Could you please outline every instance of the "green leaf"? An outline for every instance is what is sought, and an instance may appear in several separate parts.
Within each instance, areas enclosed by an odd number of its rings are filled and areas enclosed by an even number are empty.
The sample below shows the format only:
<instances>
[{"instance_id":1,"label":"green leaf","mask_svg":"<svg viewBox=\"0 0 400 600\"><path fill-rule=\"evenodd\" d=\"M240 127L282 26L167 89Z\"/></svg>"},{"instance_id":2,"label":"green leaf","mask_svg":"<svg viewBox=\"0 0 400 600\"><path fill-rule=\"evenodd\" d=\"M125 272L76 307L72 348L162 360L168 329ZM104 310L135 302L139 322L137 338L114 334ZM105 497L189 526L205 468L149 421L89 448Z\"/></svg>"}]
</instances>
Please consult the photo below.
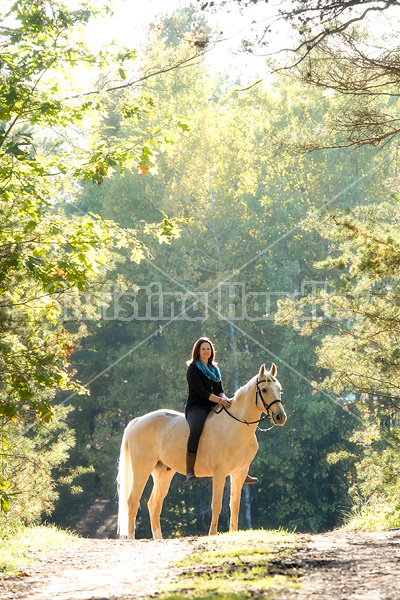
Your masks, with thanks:
<instances>
[{"instance_id":1,"label":"green leaf","mask_svg":"<svg viewBox=\"0 0 400 600\"><path fill-rule=\"evenodd\" d=\"M10 499L8 495L0 490L0 511L7 514L10 510L11 506Z\"/></svg>"},{"instance_id":2,"label":"green leaf","mask_svg":"<svg viewBox=\"0 0 400 600\"><path fill-rule=\"evenodd\" d=\"M26 155L26 153L20 148L16 142L12 142L6 145L6 154L14 156L18 158L27 156Z\"/></svg>"}]
</instances>

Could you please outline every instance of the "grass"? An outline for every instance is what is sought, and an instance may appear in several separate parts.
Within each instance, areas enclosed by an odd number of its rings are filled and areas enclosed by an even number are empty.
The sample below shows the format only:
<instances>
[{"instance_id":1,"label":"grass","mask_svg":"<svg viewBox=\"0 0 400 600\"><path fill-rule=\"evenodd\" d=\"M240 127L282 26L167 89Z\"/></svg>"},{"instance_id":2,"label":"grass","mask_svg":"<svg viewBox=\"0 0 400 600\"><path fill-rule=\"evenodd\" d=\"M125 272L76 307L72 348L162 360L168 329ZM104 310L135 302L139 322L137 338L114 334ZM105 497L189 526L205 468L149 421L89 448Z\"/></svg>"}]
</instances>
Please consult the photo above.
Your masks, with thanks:
<instances>
[{"instance_id":1,"label":"grass","mask_svg":"<svg viewBox=\"0 0 400 600\"><path fill-rule=\"evenodd\" d=\"M383 501L367 502L357 509L348 517L343 529L357 529L367 531L382 531L388 529L400 527L400 508L397 500L392 502L381 500Z\"/></svg>"},{"instance_id":2,"label":"grass","mask_svg":"<svg viewBox=\"0 0 400 600\"><path fill-rule=\"evenodd\" d=\"M295 544L294 535L280 531L269 531L259 530L223 534L208 538L201 538L195 551L188 557L176 565L181 571L178 577L166 586L161 595L157 595L158 600L183 600L194 597L203 600L243 600L256 597L262 597L271 600L276 597L275 592L279 589L292 589L298 586L297 575L289 571L282 573L282 564L278 568L274 565L274 561L289 553Z\"/></svg>"},{"instance_id":3,"label":"grass","mask_svg":"<svg viewBox=\"0 0 400 600\"><path fill-rule=\"evenodd\" d=\"M26 564L34 560L29 558L26 554L30 551L48 550L61 547L69 544L78 538L70 532L58 529L54 526L32 526L28 527L18 527L11 531L4 532L0 528L0 578L14 576L18 575Z\"/></svg>"}]
</instances>

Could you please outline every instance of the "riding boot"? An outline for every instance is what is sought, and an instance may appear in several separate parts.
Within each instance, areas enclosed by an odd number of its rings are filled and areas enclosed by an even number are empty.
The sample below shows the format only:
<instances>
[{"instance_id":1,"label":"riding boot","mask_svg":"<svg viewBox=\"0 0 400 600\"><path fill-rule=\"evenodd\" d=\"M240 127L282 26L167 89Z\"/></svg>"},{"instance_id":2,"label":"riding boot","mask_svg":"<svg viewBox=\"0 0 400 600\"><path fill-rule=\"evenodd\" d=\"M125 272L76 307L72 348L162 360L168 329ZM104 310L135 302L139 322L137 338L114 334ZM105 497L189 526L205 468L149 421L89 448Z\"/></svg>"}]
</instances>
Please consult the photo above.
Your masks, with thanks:
<instances>
[{"instance_id":1,"label":"riding boot","mask_svg":"<svg viewBox=\"0 0 400 600\"><path fill-rule=\"evenodd\" d=\"M196 459L196 453L187 453L186 456L186 482L194 481L198 479L195 475L194 471L194 467Z\"/></svg>"},{"instance_id":2,"label":"riding boot","mask_svg":"<svg viewBox=\"0 0 400 600\"><path fill-rule=\"evenodd\" d=\"M247 484L254 484L258 483L258 479L256 477L252 477L249 475L247 475L245 480L244 483Z\"/></svg>"}]
</instances>

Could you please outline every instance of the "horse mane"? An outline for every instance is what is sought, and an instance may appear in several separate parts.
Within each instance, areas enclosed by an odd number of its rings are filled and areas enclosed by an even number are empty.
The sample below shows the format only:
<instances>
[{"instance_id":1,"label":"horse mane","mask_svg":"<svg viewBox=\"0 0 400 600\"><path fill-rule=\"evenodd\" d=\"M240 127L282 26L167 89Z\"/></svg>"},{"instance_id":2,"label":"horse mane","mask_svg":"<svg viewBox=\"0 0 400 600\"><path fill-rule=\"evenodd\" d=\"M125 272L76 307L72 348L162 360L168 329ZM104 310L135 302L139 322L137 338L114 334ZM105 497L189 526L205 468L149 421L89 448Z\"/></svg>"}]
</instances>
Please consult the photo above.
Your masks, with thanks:
<instances>
[{"instance_id":1,"label":"horse mane","mask_svg":"<svg viewBox=\"0 0 400 600\"><path fill-rule=\"evenodd\" d=\"M243 386L238 388L235 393L232 401L236 401L241 396L247 393L257 376L257 375L251 379Z\"/></svg>"}]
</instances>

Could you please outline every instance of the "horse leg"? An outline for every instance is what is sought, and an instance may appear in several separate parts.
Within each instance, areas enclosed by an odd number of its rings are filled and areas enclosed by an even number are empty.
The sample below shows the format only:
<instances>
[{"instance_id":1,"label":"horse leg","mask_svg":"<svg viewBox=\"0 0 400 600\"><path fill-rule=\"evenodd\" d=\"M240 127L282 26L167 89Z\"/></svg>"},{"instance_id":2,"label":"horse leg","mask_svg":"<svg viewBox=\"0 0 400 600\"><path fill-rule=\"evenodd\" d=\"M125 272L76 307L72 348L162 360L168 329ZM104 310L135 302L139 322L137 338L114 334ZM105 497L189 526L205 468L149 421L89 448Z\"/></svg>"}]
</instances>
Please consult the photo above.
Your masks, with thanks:
<instances>
[{"instance_id":1,"label":"horse leg","mask_svg":"<svg viewBox=\"0 0 400 600\"><path fill-rule=\"evenodd\" d=\"M139 506L140 499L142 495L145 486L150 475L150 471L143 474L138 474L134 472L132 489L130 495L128 499L128 539L135 539L135 525L136 517Z\"/></svg>"},{"instance_id":2,"label":"horse leg","mask_svg":"<svg viewBox=\"0 0 400 600\"><path fill-rule=\"evenodd\" d=\"M222 499L226 476L222 475L215 475L214 473L213 478L212 508L212 518L210 527L209 531L209 535L214 535L217 533L218 521L222 505Z\"/></svg>"},{"instance_id":3,"label":"horse leg","mask_svg":"<svg viewBox=\"0 0 400 600\"><path fill-rule=\"evenodd\" d=\"M240 501L242 488L247 474L247 470L231 475L231 486L230 509L231 513L230 522L230 531L238 531L238 517L240 505Z\"/></svg>"},{"instance_id":4,"label":"horse leg","mask_svg":"<svg viewBox=\"0 0 400 600\"><path fill-rule=\"evenodd\" d=\"M154 483L152 492L148 502L148 506L150 517L152 533L154 539L162 539L162 536L160 522L160 516L164 499L169 489L172 478L176 472L171 469L167 469L164 465L155 467L152 473L153 481Z\"/></svg>"}]
</instances>

